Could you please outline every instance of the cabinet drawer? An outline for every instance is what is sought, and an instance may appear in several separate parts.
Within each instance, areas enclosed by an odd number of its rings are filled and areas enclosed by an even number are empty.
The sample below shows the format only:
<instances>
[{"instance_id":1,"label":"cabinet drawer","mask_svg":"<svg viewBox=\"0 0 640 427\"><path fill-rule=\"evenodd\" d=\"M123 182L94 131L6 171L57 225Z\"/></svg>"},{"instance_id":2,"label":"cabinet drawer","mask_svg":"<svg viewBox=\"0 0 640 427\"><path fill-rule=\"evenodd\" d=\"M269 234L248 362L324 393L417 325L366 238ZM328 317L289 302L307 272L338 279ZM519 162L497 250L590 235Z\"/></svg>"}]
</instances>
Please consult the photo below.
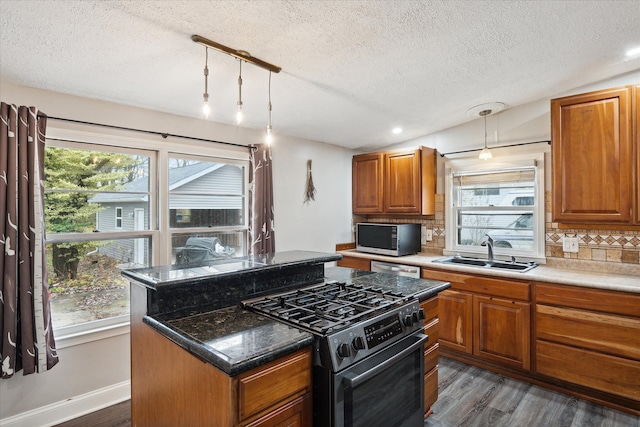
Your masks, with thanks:
<instances>
[{"instance_id":1,"label":"cabinet drawer","mask_svg":"<svg viewBox=\"0 0 640 427\"><path fill-rule=\"evenodd\" d=\"M557 307L542 305L536 305L536 330L537 338L577 346L610 354L640 360L640 319L626 317L571 308Z\"/></svg>"},{"instance_id":2,"label":"cabinet drawer","mask_svg":"<svg viewBox=\"0 0 640 427\"><path fill-rule=\"evenodd\" d=\"M426 413L432 405L436 402L438 395L438 368L437 366L428 372L427 372L424 378L424 407Z\"/></svg>"},{"instance_id":3,"label":"cabinet drawer","mask_svg":"<svg viewBox=\"0 0 640 427\"><path fill-rule=\"evenodd\" d=\"M640 378L640 362L558 344L537 340L536 345L536 364L538 373L594 389L640 401L640 387L638 387L638 378Z\"/></svg>"},{"instance_id":4,"label":"cabinet drawer","mask_svg":"<svg viewBox=\"0 0 640 427\"><path fill-rule=\"evenodd\" d=\"M426 345L430 345L437 342L439 338L439 320L440 319L436 318L431 320L428 324L426 324L424 328L424 332L429 338Z\"/></svg>"},{"instance_id":5,"label":"cabinet drawer","mask_svg":"<svg viewBox=\"0 0 640 427\"><path fill-rule=\"evenodd\" d=\"M423 268L422 273L422 277L428 279L451 282L451 290L458 290L500 297L530 301L530 284L527 282L514 281L494 278L433 270Z\"/></svg>"},{"instance_id":6,"label":"cabinet drawer","mask_svg":"<svg viewBox=\"0 0 640 427\"><path fill-rule=\"evenodd\" d=\"M420 306L423 310L425 314L425 323L429 322L432 319L438 316L438 297L434 297L420 303Z\"/></svg>"},{"instance_id":7,"label":"cabinet drawer","mask_svg":"<svg viewBox=\"0 0 640 427\"><path fill-rule=\"evenodd\" d=\"M370 271L371 260L357 257L343 256L343 258L337 261L337 266L367 271Z\"/></svg>"},{"instance_id":8,"label":"cabinet drawer","mask_svg":"<svg viewBox=\"0 0 640 427\"><path fill-rule=\"evenodd\" d=\"M580 308L602 312L639 317L640 315L640 295L628 293L576 287L544 284L536 283L536 302L568 307Z\"/></svg>"},{"instance_id":9,"label":"cabinet drawer","mask_svg":"<svg viewBox=\"0 0 640 427\"><path fill-rule=\"evenodd\" d=\"M253 422L245 426L250 427L271 427L275 426L280 427L312 427L312 422L313 414L311 393L308 393L282 406Z\"/></svg>"},{"instance_id":10,"label":"cabinet drawer","mask_svg":"<svg viewBox=\"0 0 640 427\"><path fill-rule=\"evenodd\" d=\"M271 407L311 391L311 350L304 350L289 357L271 363L242 375L238 376L239 410L240 418L245 419Z\"/></svg>"},{"instance_id":11,"label":"cabinet drawer","mask_svg":"<svg viewBox=\"0 0 640 427\"><path fill-rule=\"evenodd\" d=\"M427 372L434 368L438 365L439 347L437 343L425 349L424 356L424 371Z\"/></svg>"}]
</instances>

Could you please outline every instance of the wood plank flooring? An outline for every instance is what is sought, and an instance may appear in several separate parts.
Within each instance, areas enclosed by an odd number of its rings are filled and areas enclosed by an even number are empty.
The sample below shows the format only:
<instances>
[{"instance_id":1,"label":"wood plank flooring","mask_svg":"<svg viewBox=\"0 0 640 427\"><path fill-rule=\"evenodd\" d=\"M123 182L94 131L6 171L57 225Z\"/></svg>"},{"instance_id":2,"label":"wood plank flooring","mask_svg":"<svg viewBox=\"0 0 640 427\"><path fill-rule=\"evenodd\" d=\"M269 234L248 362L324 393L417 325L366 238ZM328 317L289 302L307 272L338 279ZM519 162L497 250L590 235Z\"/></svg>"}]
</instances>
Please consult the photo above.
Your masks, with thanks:
<instances>
[{"instance_id":1,"label":"wood plank flooring","mask_svg":"<svg viewBox=\"0 0 640 427\"><path fill-rule=\"evenodd\" d=\"M569 427L640 427L640 419L636 416L595 404L576 398L449 359L441 357L439 361L439 396L432 408L434 412L424 423L424 427L485 426L508 427L558 426Z\"/></svg>"},{"instance_id":2,"label":"wood plank flooring","mask_svg":"<svg viewBox=\"0 0 640 427\"><path fill-rule=\"evenodd\" d=\"M441 357L439 361L439 399L433 406L434 413L424 422L424 427L482 427L486 426L507 427L640 427L640 419L632 415L595 404L455 361ZM61 424L55 427L131 427L130 400Z\"/></svg>"}]
</instances>

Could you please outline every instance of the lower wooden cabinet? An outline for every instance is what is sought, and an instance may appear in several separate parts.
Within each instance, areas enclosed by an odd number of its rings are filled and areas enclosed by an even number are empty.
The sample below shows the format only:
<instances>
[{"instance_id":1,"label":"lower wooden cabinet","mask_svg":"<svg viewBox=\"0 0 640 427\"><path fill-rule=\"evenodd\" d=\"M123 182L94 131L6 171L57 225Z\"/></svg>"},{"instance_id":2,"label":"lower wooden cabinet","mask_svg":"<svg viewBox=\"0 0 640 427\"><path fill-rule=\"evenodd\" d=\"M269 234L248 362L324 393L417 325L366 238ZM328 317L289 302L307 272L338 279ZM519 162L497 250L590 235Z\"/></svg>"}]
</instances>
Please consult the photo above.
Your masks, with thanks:
<instances>
[{"instance_id":1,"label":"lower wooden cabinet","mask_svg":"<svg viewBox=\"0 0 640 427\"><path fill-rule=\"evenodd\" d=\"M536 373L548 377L631 400L618 403L627 408L631 407L640 414L640 295L605 290L537 283L536 290L535 322L536 326L535 345L535 357Z\"/></svg>"},{"instance_id":2,"label":"lower wooden cabinet","mask_svg":"<svg viewBox=\"0 0 640 427\"><path fill-rule=\"evenodd\" d=\"M369 271L371 270L371 261L365 258L345 256L343 255L342 259L337 261L337 266L356 269L360 270Z\"/></svg>"},{"instance_id":3,"label":"lower wooden cabinet","mask_svg":"<svg viewBox=\"0 0 640 427\"><path fill-rule=\"evenodd\" d=\"M424 380L424 399L425 419L431 412L431 406L436 402L438 395L438 375L439 339L439 320L438 316L439 310L439 297L437 296L428 300L421 302L420 305L425 314L425 321L424 332L429 338L424 349L424 369L425 373Z\"/></svg>"},{"instance_id":4,"label":"lower wooden cabinet","mask_svg":"<svg viewBox=\"0 0 640 427\"><path fill-rule=\"evenodd\" d=\"M311 394L308 393L278 408L261 418L246 425L248 427L298 427L311 426L310 416L313 404Z\"/></svg>"},{"instance_id":5,"label":"lower wooden cabinet","mask_svg":"<svg viewBox=\"0 0 640 427\"><path fill-rule=\"evenodd\" d=\"M473 342L473 352L476 356L525 370L530 370L530 303L521 302L490 297L474 295L473 300L474 331Z\"/></svg>"},{"instance_id":6,"label":"lower wooden cabinet","mask_svg":"<svg viewBox=\"0 0 640 427\"><path fill-rule=\"evenodd\" d=\"M463 274L429 270L423 269L423 278L448 281L452 284L452 288L439 294L439 316L440 320L439 341L443 349L451 350L455 352L476 357L526 371L530 371L531 363L530 343L531 337L531 319L529 298L530 292L528 283Z\"/></svg>"},{"instance_id":7,"label":"lower wooden cabinet","mask_svg":"<svg viewBox=\"0 0 640 427\"><path fill-rule=\"evenodd\" d=\"M472 339L472 295L468 293L449 290L445 290L439 294L439 317L441 321L440 334L440 344L444 347L449 348L469 354L473 352Z\"/></svg>"}]
</instances>

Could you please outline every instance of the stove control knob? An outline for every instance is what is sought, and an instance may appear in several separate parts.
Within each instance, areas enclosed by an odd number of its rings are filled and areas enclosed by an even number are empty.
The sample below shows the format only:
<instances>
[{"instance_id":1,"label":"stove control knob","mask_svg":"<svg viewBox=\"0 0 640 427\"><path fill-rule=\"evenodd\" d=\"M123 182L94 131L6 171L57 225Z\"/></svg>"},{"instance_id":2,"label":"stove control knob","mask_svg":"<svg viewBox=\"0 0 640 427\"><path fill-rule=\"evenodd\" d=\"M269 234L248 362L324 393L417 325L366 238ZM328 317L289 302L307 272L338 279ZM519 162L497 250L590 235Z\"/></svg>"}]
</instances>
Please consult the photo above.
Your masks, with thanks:
<instances>
[{"instance_id":1,"label":"stove control knob","mask_svg":"<svg viewBox=\"0 0 640 427\"><path fill-rule=\"evenodd\" d=\"M343 343L338 345L337 350L338 357L345 358L349 357L351 353L349 344Z\"/></svg>"},{"instance_id":2,"label":"stove control knob","mask_svg":"<svg viewBox=\"0 0 640 427\"><path fill-rule=\"evenodd\" d=\"M419 320L419 316L418 312L412 312L412 315L411 315L413 323L417 323L420 319Z\"/></svg>"},{"instance_id":3,"label":"stove control knob","mask_svg":"<svg viewBox=\"0 0 640 427\"><path fill-rule=\"evenodd\" d=\"M355 350L355 351L364 350L365 348L365 343L364 339L360 336L356 336L352 341L352 345Z\"/></svg>"},{"instance_id":4,"label":"stove control knob","mask_svg":"<svg viewBox=\"0 0 640 427\"><path fill-rule=\"evenodd\" d=\"M404 322L403 322L405 326L410 327L413 325L413 320L411 315L406 315L404 319Z\"/></svg>"},{"instance_id":5,"label":"stove control knob","mask_svg":"<svg viewBox=\"0 0 640 427\"><path fill-rule=\"evenodd\" d=\"M420 308L418 312L419 319L424 320L425 318L425 314L424 309Z\"/></svg>"}]
</instances>

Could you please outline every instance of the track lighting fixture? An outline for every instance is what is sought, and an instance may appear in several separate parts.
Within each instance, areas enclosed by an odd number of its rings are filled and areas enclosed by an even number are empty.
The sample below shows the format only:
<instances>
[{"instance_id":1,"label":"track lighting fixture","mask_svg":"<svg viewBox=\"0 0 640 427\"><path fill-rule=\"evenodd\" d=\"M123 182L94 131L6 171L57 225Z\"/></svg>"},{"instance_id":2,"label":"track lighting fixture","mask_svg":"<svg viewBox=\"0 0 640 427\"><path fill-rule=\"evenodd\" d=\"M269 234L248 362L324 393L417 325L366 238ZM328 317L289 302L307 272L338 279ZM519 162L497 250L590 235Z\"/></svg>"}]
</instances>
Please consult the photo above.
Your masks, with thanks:
<instances>
[{"instance_id":1,"label":"track lighting fixture","mask_svg":"<svg viewBox=\"0 0 640 427\"><path fill-rule=\"evenodd\" d=\"M242 100L242 60L239 60L239 66L238 89L238 98L237 107L236 120L238 126L242 121L243 117L242 106L243 105Z\"/></svg>"},{"instance_id":2,"label":"track lighting fixture","mask_svg":"<svg viewBox=\"0 0 640 427\"><path fill-rule=\"evenodd\" d=\"M269 71L268 90L268 120L266 132L266 141L269 146L272 142L273 136L272 137L272 132L271 115L272 107L270 94L271 84L271 71Z\"/></svg>"},{"instance_id":3,"label":"track lighting fixture","mask_svg":"<svg viewBox=\"0 0 640 427\"><path fill-rule=\"evenodd\" d=\"M243 119L242 84L242 63L243 61L260 67L269 71L268 104L268 120L266 132L266 141L269 145L272 141L272 132L271 115L272 107L270 94L271 86L271 76L272 72L279 73L282 68L251 56L248 51L233 49L228 47L207 39L198 35L192 35L191 40L206 47L206 58L204 74L205 76L205 87L203 111L206 119L209 115L208 90L208 48L214 49L238 59L240 63L239 69L238 86L238 97L236 117L236 123L239 125Z\"/></svg>"},{"instance_id":4,"label":"track lighting fixture","mask_svg":"<svg viewBox=\"0 0 640 427\"><path fill-rule=\"evenodd\" d=\"M205 91L203 95L204 101L203 108L203 112L205 119L207 119L210 113L209 99L208 88L208 76L209 72L208 67L208 49L209 48L205 47L206 52L205 61L204 75L205 79Z\"/></svg>"}]
</instances>

